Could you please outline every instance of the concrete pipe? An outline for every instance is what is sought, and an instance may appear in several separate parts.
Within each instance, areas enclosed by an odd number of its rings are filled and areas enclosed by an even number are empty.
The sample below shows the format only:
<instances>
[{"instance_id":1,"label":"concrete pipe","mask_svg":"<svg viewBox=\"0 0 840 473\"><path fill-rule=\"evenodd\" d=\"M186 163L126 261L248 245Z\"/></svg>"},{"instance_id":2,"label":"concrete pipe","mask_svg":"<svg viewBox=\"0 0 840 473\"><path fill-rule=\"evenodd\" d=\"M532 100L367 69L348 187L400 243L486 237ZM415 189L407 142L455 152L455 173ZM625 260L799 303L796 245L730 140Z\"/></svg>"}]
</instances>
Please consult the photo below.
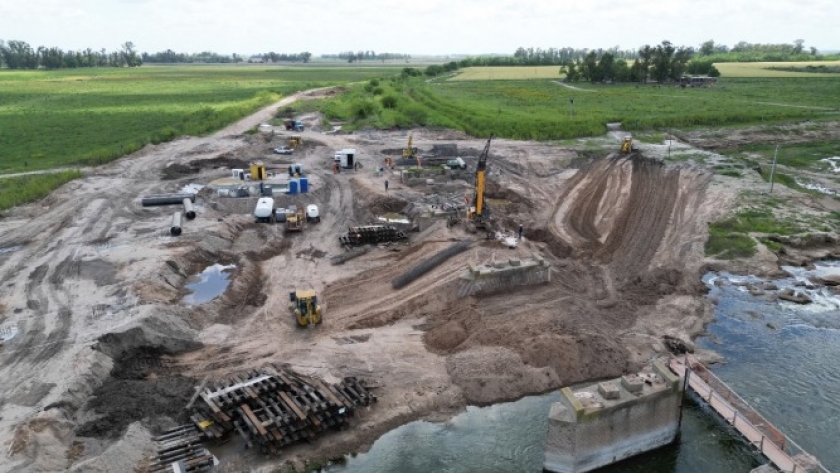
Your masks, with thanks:
<instances>
[{"instance_id":1,"label":"concrete pipe","mask_svg":"<svg viewBox=\"0 0 840 473\"><path fill-rule=\"evenodd\" d=\"M190 220L194 219L196 216L193 205L192 201L188 198L184 198L183 200L184 214L187 219Z\"/></svg>"},{"instance_id":2,"label":"concrete pipe","mask_svg":"<svg viewBox=\"0 0 840 473\"><path fill-rule=\"evenodd\" d=\"M158 194L146 196L141 199L142 206L174 205L181 204L184 199L188 199L192 202L195 202L195 193L176 193L174 194Z\"/></svg>"},{"instance_id":3,"label":"concrete pipe","mask_svg":"<svg viewBox=\"0 0 840 473\"><path fill-rule=\"evenodd\" d=\"M181 224L181 212L175 212L173 215L171 224L170 229L170 234L173 236L177 236L181 235L182 231Z\"/></svg>"}]
</instances>

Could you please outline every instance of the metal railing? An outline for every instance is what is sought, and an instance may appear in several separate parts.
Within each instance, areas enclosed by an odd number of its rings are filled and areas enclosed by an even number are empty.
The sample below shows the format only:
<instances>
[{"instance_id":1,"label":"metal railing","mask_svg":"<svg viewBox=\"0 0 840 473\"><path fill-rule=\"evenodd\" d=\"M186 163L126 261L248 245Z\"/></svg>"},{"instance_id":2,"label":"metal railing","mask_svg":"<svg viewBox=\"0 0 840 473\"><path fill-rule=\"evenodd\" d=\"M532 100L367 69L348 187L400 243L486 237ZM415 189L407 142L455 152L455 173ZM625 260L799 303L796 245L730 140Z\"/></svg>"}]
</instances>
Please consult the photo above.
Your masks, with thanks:
<instances>
[{"instance_id":1,"label":"metal railing","mask_svg":"<svg viewBox=\"0 0 840 473\"><path fill-rule=\"evenodd\" d=\"M745 400L709 370L695 359L686 356L685 365L686 384L691 386L692 390L761 453L785 473L810 473L816 471L820 473L832 473L815 458L809 454L793 440L775 427ZM814 460L814 464L800 465L793 457L801 454L807 455ZM700 373L690 367L694 364L704 367ZM725 394L716 391L712 384L718 385L720 390L725 390ZM702 383L691 383L692 376L698 378ZM756 426L756 420L763 425ZM740 411L748 411L746 414Z\"/></svg>"}]
</instances>

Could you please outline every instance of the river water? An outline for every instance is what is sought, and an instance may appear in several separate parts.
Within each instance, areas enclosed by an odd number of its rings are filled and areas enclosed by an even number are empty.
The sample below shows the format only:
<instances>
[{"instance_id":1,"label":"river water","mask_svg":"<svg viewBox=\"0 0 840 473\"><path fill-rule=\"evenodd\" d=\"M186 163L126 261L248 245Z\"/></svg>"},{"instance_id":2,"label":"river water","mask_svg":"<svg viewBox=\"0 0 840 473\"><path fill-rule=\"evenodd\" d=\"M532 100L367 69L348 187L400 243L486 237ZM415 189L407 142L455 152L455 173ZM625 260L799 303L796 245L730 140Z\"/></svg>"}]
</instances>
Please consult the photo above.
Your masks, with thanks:
<instances>
[{"instance_id":1,"label":"river water","mask_svg":"<svg viewBox=\"0 0 840 473\"><path fill-rule=\"evenodd\" d=\"M709 326L709 335L698 340L699 345L716 350L725 356L729 363L713 367L713 371L801 446L819 458L828 469L840 472L840 365L840 299L824 288L795 288L808 294L816 302L806 306L769 300L766 296L750 294L744 284L766 282L755 278L738 277L723 273L706 275L704 280L710 288L709 297L716 301L716 322ZM367 453L347 458L346 465L331 465L326 471L348 473L407 473L542 472L543 449L549 406L559 398L554 393L483 408L473 407L443 424L418 421L399 427L380 438ZM684 413L680 439L678 443L604 469L599 473L746 473L760 464L743 441L715 416L696 404L689 403ZM792 277L773 282L780 288L788 287L817 274L789 267ZM823 272L840 271L840 264L829 263L817 269Z\"/></svg>"}]
</instances>

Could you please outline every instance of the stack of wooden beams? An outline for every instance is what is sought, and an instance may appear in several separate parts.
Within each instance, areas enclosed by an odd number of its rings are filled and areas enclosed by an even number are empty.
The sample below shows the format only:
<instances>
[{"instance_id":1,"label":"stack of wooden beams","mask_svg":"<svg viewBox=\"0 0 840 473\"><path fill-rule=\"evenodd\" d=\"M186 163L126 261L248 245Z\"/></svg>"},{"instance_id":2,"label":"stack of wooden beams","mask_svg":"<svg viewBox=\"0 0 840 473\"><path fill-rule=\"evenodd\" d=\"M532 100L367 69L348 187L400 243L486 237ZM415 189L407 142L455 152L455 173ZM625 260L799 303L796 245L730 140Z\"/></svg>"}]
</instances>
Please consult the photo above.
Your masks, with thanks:
<instances>
[{"instance_id":1,"label":"stack of wooden beams","mask_svg":"<svg viewBox=\"0 0 840 473\"><path fill-rule=\"evenodd\" d=\"M196 405L191 420L208 440L221 440L234 430L240 434L249 448L256 445L266 454L279 454L281 447L304 440L310 441L329 429L344 427L358 407L369 405L377 400L356 378L348 377L338 384L328 384L321 380L300 375L290 370L276 367L272 369L248 372L219 383L209 383L199 395L201 400Z\"/></svg>"}]
</instances>

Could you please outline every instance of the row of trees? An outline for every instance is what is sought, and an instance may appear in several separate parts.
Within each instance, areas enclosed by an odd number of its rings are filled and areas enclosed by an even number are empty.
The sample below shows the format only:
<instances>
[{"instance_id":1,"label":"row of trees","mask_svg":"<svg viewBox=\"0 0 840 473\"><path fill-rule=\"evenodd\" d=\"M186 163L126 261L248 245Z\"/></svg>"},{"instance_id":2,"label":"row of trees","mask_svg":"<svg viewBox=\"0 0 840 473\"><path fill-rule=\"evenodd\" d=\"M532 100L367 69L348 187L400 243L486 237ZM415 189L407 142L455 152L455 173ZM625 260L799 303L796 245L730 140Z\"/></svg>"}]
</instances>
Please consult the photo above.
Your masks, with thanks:
<instances>
[{"instance_id":1,"label":"row of trees","mask_svg":"<svg viewBox=\"0 0 840 473\"><path fill-rule=\"evenodd\" d=\"M178 53L170 49L164 51L150 54L145 52L141 55L142 63L166 63L170 64L177 63L240 63L244 61L243 57L237 54L229 56L207 51L195 54L183 53Z\"/></svg>"},{"instance_id":2,"label":"row of trees","mask_svg":"<svg viewBox=\"0 0 840 473\"><path fill-rule=\"evenodd\" d=\"M584 58L567 61L561 68L561 73L566 74L566 81L573 82L577 81L602 82L646 82L651 79L657 82L678 81L688 71L689 63L695 53L694 48L682 46L677 47L667 40L656 46L645 45L638 50L638 56L631 65L623 58L617 58L612 52L605 52L599 56L595 51L590 51ZM712 71L707 69L704 73L714 74L716 70ZM714 67L709 63L710 68Z\"/></svg>"},{"instance_id":3,"label":"row of trees","mask_svg":"<svg viewBox=\"0 0 840 473\"><path fill-rule=\"evenodd\" d=\"M96 51L89 48L77 51L65 50L55 47L48 48L41 46L35 49L25 41L13 40L6 42L0 40L0 64L10 69L36 69L40 67L48 69L89 67L136 67L142 65L142 59L136 52L132 42L125 42L119 51L108 52L104 49Z\"/></svg>"},{"instance_id":4,"label":"row of trees","mask_svg":"<svg viewBox=\"0 0 840 473\"><path fill-rule=\"evenodd\" d=\"M377 53L372 50L367 51L359 51L355 52L351 51L346 51L335 54L322 54L320 58L327 59L336 59L345 60L350 63L366 61L373 61L378 60L382 62L397 60L405 60L407 63L411 58L411 56L407 54L389 53Z\"/></svg>"},{"instance_id":5,"label":"row of trees","mask_svg":"<svg viewBox=\"0 0 840 473\"><path fill-rule=\"evenodd\" d=\"M582 59L593 52L599 57L605 54L610 54L613 58L632 59L637 57L636 51L632 50L622 50L616 46L607 50L601 49L594 50L584 49L577 49L569 47L563 48L552 48L544 49L531 47L527 48L519 47L514 53L513 58L523 65L559 65Z\"/></svg>"},{"instance_id":6,"label":"row of trees","mask_svg":"<svg viewBox=\"0 0 840 473\"><path fill-rule=\"evenodd\" d=\"M308 63L311 59L312 55L310 52L306 52L291 54L270 52L258 56L265 62L299 62Z\"/></svg>"}]
</instances>

